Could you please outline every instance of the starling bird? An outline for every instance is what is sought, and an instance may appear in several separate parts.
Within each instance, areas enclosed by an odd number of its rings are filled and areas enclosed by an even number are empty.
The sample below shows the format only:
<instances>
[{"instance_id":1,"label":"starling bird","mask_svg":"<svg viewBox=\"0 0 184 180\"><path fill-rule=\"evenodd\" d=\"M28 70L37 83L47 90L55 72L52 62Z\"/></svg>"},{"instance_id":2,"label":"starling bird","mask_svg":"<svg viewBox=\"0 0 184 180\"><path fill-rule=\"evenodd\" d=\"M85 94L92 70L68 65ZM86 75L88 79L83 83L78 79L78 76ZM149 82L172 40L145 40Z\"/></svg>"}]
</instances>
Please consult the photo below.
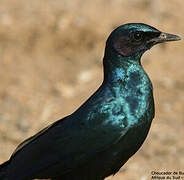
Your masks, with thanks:
<instances>
[{"instance_id":1,"label":"starling bird","mask_svg":"<svg viewBox=\"0 0 184 180\"><path fill-rule=\"evenodd\" d=\"M154 104L152 84L148 76L141 65L141 57L145 51L149 49L156 44L168 41L175 41L180 40L180 36L164 33L148 25L140 23L129 23L121 26L115 29L108 38L106 43L105 54L103 59L104 71L104 81L97 91L80 107L70 115L62 119L57 121L23 142L16 149L8 161L0 165L0 180L25 180L49 178L53 180L102 180L108 176L116 173L141 146L147 136L154 114Z\"/></svg>"}]
</instances>

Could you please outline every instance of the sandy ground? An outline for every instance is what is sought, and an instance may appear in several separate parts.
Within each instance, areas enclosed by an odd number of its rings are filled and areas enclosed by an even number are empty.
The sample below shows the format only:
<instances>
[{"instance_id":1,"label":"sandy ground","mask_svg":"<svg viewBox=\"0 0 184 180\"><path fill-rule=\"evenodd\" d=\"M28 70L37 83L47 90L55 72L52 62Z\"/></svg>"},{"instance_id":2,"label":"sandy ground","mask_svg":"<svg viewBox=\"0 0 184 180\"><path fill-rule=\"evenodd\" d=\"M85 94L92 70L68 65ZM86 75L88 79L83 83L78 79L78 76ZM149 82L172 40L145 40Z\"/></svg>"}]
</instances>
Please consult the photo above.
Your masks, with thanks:
<instances>
[{"instance_id":1,"label":"sandy ground","mask_svg":"<svg viewBox=\"0 0 184 180\"><path fill-rule=\"evenodd\" d=\"M30 1L22 0L17 1L7 0L0 0L0 84L0 162L7 160L15 148L21 141L35 133L52 122L63 117L78 108L99 86L102 81L102 59L104 51L105 42L109 34L115 27L128 22L141 22L149 24L156 27L161 30L183 36L184 23L183 19L184 13L184 2L180 0L169 1L149 0L131 0L127 1L119 0L88 0L84 1L80 0L71 1L65 0L34 0ZM151 171L184 171L184 73L183 69L184 65L184 42L180 41L157 46L143 56L143 64L153 83L156 108L156 115L147 139L142 147L115 176L107 178L109 180L118 180L122 179L131 180L147 180L151 179Z\"/></svg>"}]
</instances>

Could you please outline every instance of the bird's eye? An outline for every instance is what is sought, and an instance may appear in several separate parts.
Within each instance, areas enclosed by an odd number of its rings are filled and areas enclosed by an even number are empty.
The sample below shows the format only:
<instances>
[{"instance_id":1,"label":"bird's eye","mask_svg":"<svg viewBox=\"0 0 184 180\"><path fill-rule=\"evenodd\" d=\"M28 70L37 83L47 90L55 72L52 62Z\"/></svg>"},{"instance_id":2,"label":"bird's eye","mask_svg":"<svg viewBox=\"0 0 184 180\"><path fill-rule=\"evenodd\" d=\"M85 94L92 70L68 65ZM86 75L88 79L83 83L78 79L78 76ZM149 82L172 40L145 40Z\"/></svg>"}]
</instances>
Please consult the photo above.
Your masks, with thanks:
<instances>
[{"instance_id":1,"label":"bird's eye","mask_svg":"<svg viewBox=\"0 0 184 180\"><path fill-rule=\"evenodd\" d=\"M141 41L143 38L143 33L141 32L134 32L132 37L134 41Z\"/></svg>"}]
</instances>

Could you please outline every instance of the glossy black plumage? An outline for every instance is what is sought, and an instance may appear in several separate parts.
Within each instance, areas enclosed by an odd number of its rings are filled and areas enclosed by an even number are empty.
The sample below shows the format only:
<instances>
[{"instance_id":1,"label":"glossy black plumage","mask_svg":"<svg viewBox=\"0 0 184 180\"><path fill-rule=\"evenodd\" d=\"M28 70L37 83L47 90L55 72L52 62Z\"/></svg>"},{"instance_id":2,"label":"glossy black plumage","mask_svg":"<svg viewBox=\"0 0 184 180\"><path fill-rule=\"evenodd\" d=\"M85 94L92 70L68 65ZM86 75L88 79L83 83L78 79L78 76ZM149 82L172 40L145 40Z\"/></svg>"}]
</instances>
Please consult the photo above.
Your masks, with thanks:
<instances>
[{"instance_id":1,"label":"glossy black plumage","mask_svg":"<svg viewBox=\"0 0 184 180\"><path fill-rule=\"evenodd\" d=\"M19 145L9 160L0 166L0 180L30 180L36 178L50 178L54 180L102 180L106 177L117 172L130 157L140 148L146 137L150 127L154 114L154 103L152 89L152 85L147 75L143 69L140 60L143 53L157 43L174 40L179 40L178 36L162 33L158 30L150 26L139 23L134 23L121 26L114 30L109 37L106 44L105 54L103 59L104 67L104 81L97 91L77 110L70 115L56 122L43 130L34 136L28 139Z\"/></svg>"}]
</instances>

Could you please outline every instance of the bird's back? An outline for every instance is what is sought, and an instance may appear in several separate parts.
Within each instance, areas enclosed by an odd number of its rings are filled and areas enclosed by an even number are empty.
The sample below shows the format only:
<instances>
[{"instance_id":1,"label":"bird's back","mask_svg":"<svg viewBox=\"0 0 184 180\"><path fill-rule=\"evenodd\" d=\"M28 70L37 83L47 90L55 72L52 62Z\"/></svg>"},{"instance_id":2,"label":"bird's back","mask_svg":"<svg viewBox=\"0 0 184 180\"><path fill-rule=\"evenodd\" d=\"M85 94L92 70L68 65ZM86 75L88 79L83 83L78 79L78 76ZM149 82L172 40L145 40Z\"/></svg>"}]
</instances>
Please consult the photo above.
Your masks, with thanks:
<instances>
[{"instance_id":1,"label":"bird's back","mask_svg":"<svg viewBox=\"0 0 184 180\"><path fill-rule=\"evenodd\" d=\"M12 162L9 168L9 180L13 178L20 177L19 180L27 180L27 177L60 179L65 180L73 179L78 180L99 180L103 179L109 175L116 173L119 169L139 148L147 135L154 113L154 105L152 95L152 87L146 74L141 66L135 71L134 67L134 75L131 75L132 66L127 72L131 74L125 74L125 79L114 84L110 84L109 82L104 82L94 95L87 100L78 110L71 115L47 128L18 147L18 148L11 158ZM20 171L15 170L15 166L19 167ZM145 91L140 96L139 91Z\"/></svg>"}]
</instances>

